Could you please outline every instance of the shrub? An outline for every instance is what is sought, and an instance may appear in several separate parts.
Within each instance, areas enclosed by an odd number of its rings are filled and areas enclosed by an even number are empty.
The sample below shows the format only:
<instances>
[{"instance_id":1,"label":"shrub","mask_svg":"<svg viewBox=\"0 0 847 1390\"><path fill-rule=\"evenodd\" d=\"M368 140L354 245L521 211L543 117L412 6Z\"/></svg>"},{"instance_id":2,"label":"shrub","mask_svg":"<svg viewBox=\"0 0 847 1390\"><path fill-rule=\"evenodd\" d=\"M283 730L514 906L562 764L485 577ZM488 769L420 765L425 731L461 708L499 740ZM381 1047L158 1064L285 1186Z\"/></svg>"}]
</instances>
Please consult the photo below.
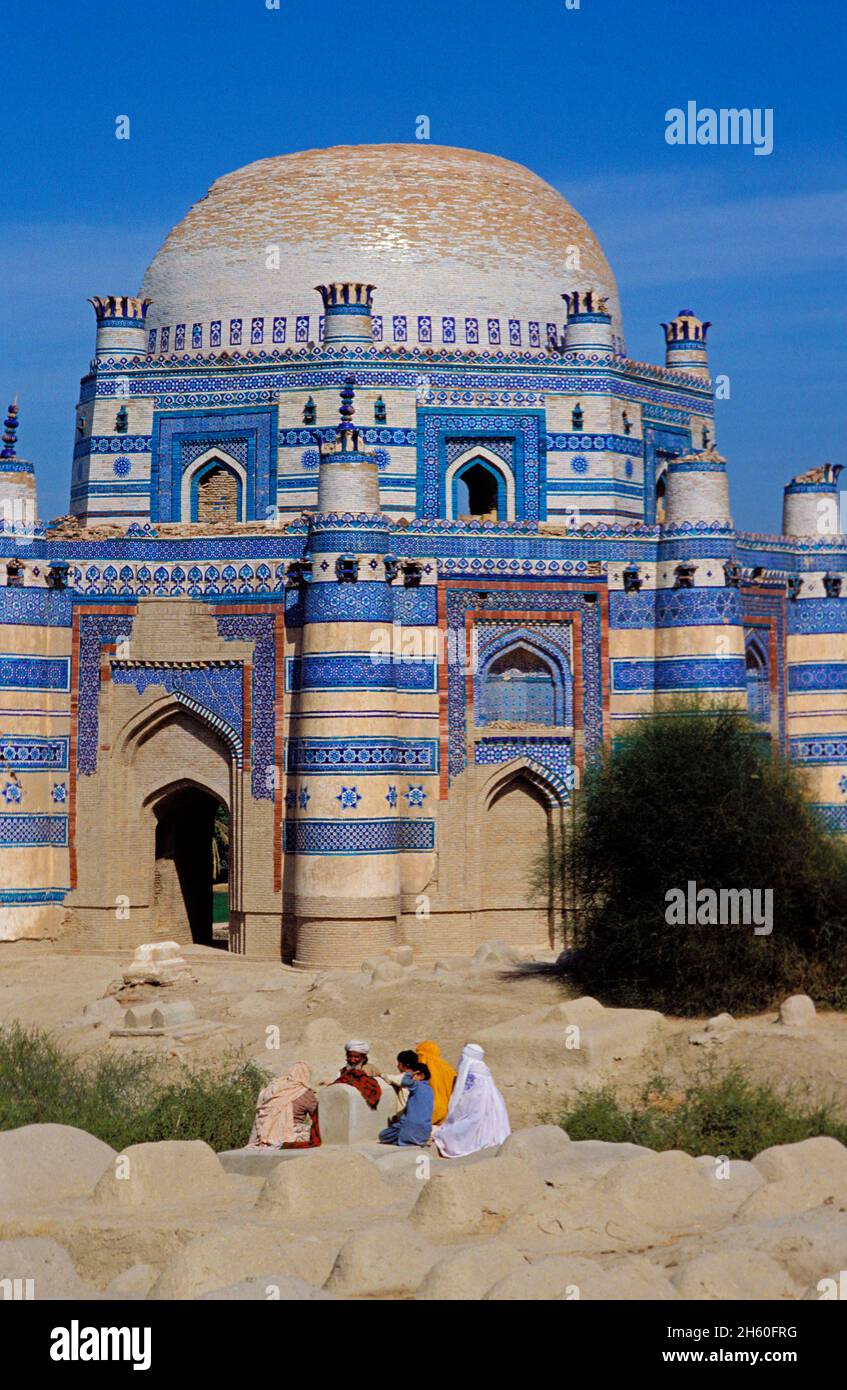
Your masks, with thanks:
<instances>
[{"instance_id":1,"label":"shrub","mask_svg":"<svg viewBox=\"0 0 847 1390\"><path fill-rule=\"evenodd\" d=\"M46 1032L14 1023L0 1030L0 1130L35 1123L58 1123L82 1128L119 1150L131 1144L166 1139L202 1139L218 1152L247 1143L258 1094L268 1080L254 1062L236 1056L202 1068L183 1067L176 1075L157 1058L104 1054L87 1063L71 1057Z\"/></svg>"},{"instance_id":2,"label":"shrub","mask_svg":"<svg viewBox=\"0 0 847 1390\"><path fill-rule=\"evenodd\" d=\"M732 710L688 709L641 719L611 754L587 774L575 826L554 848L551 862L554 879L574 885L578 907L574 932L575 957L569 965L569 979L609 1004L655 1007L679 1015L757 1011L771 1006L790 992L804 991L830 1007L847 1007L847 848L827 832L806 797L797 767L773 752L748 718ZM670 925L665 916L669 890L685 890L690 881L700 890L773 890L772 934L755 934L752 925Z\"/></svg>"},{"instance_id":3,"label":"shrub","mask_svg":"<svg viewBox=\"0 0 847 1390\"><path fill-rule=\"evenodd\" d=\"M847 1144L847 1123L837 1117L830 1105L814 1103L793 1092L782 1096L768 1085L752 1083L734 1068L720 1076L699 1077L684 1093L675 1094L664 1077L649 1080L636 1102L626 1103L608 1086L583 1092L546 1119L563 1127L572 1140L594 1139L641 1144L658 1152L677 1148L693 1155L706 1154L748 1160L770 1146L796 1142L825 1134Z\"/></svg>"}]
</instances>

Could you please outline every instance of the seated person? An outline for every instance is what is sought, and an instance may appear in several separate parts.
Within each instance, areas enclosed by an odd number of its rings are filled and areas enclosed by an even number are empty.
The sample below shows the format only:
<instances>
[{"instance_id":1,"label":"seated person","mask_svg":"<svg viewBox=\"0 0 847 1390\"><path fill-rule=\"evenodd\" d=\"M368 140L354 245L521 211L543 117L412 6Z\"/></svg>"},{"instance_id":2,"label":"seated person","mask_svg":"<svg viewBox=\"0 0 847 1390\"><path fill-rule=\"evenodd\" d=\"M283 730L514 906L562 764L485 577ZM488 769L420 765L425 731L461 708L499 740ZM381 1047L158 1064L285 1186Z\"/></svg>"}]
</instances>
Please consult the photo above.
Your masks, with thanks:
<instances>
[{"instance_id":1,"label":"seated person","mask_svg":"<svg viewBox=\"0 0 847 1390\"><path fill-rule=\"evenodd\" d=\"M401 1146L421 1146L428 1143L431 1135L434 1100L434 1093L429 1083L430 1075L428 1067L419 1061L413 1070L403 1076L403 1086L410 1093L405 1110L379 1134L379 1141L384 1144L395 1144Z\"/></svg>"},{"instance_id":2,"label":"seated person","mask_svg":"<svg viewBox=\"0 0 847 1390\"><path fill-rule=\"evenodd\" d=\"M368 1066L369 1043L362 1040L352 1040L345 1043L346 1064L331 1084L343 1084L353 1086L363 1098L371 1109L377 1109L382 1093L373 1068Z\"/></svg>"},{"instance_id":3,"label":"seated person","mask_svg":"<svg viewBox=\"0 0 847 1390\"><path fill-rule=\"evenodd\" d=\"M309 1066L304 1062L297 1062L290 1069L273 1080L259 1093L254 1121L247 1147L258 1150L320 1146L321 1141L317 1121L317 1097L310 1085L311 1075Z\"/></svg>"},{"instance_id":4,"label":"seated person","mask_svg":"<svg viewBox=\"0 0 847 1390\"><path fill-rule=\"evenodd\" d=\"M484 1060L484 1051L478 1044L467 1044L463 1050L446 1120L433 1134L434 1144L443 1158L463 1157L487 1148L499 1147L508 1137L511 1131L505 1103Z\"/></svg>"},{"instance_id":5,"label":"seated person","mask_svg":"<svg viewBox=\"0 0 847 1390\"><path fill-rule=\"evenodd\" d=\"M426 1064L430 1072L430 1083L434 1091L435 1101L433 1117L433 1125L440 1125L446 1118L457 1074L455 1070L442 1056L438 1045L434 1041L428 1040L419 1043L416 1049L418 1060Z\"/></svg>"},{"instance_id":6,"label":"seated person","mask_svg":"<svg viewBox=\"0 0 847 1390\"><path fill-rule=\"evenodd\" d=\"M399 1053L396 1058L397 1072L392 1074L384 1073L381 1078L394 1088L399 1108L392 1117L392 1121L397 1120L405 1109L409 1094L403 1083L404 1075L413 1072L419 1060L415 1052L406 1050Z\"/></svg>"}]
</instances>

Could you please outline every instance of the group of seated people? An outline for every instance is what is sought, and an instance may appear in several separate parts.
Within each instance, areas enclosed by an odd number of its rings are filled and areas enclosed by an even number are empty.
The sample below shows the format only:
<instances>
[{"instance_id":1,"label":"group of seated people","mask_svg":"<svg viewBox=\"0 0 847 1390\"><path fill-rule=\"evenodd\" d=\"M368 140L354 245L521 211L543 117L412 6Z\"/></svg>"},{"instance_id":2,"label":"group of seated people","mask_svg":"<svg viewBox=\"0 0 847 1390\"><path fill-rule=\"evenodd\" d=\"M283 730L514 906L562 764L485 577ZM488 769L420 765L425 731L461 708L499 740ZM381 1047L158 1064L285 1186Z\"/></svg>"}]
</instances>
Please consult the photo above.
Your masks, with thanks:
<instances>
[{"instance_id":1,"label":"group of seated people","mask_svg":"<svg viewBox=\"0 0 847 1390\"><path fill-rule=\"evenodd\" d=\"M432 1143L443 1158L459 1157L502 1144L511 1132L504 1100L494 1082L480 1046L470 1043L463 1050L456 1071L443 1057L435 1041L420 1042L414 1050L403 1050L396 1057L397 1072L385 1074L369 1062L369 1043L355 1038L345 1044L345 1064L330 1084L352 1086L371 1109L377 1110L385 1087L395 1092L398 1109L378 1137L386 1145L423 1146ZM314 1148L321 1145L318 1095L311 1085L311 1070L306 1062L297 1062L260 1092L248 1147L256 1149Z\"/></svg>"}]
</instances>

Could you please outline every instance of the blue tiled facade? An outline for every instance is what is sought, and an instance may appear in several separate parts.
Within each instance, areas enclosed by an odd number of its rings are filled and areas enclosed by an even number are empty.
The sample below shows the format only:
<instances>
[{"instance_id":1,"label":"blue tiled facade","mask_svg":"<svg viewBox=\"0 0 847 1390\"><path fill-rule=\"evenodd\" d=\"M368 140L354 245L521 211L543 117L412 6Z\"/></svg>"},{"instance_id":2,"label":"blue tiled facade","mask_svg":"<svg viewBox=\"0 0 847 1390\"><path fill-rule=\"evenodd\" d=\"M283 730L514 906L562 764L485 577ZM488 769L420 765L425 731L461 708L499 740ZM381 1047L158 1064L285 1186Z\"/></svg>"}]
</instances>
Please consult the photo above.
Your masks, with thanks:
<instances>
[{"instance_id":1,"label":"blue tiled facade","mask_svg":"<svg viewBox=\"0 0 847 1390\"><path fill-rule=\"evenodd\" d=\"M558 283L530 314L505 301L500 308L461 290L451 304L381 301L377 282L372 302L269 304L255 303L248 293L223 305L168 308L125 353L107 348L98 328L97 355L82 383L73 448L70 506L80 530L0 532L0 844L17 851L10 884L0 892L0 913L76 910L75 892L97 856L90 810L120 762L126 711L176 710L172 745L194 736L218 760L216 777L167 766L151 798L182 781L230 800L234 863L233 923L296 916L336 919L320 905L338 881L346 895L338 917L355 936L359 898L367 941L394 930L417 896L434 894L437 917L481 913L485 903L446 902L441 857L473 856L486 833L485 791L525 777L549 807L570 804L580 774L647 712L700 698L750 708L763 733L808 771L811 800L832 832L847 833L847 655L836 640L847 632L847 539L793 527L783 537L738 533L716 491L726 470L712 453L716 406L704 354L655 366L626 357L621 325L602 311L566 316ZM831 497L832 484L803 477L788 491L797 507ZM27 485L32 466L12 456L0 465L6 490ZM210 479L235 492L210 503ZM345 341L333 341L334 311L345 321ZM470 858L456 878L475 879ZM110 817L120 795L95 812Z\"/></svg>"}]
</instances>

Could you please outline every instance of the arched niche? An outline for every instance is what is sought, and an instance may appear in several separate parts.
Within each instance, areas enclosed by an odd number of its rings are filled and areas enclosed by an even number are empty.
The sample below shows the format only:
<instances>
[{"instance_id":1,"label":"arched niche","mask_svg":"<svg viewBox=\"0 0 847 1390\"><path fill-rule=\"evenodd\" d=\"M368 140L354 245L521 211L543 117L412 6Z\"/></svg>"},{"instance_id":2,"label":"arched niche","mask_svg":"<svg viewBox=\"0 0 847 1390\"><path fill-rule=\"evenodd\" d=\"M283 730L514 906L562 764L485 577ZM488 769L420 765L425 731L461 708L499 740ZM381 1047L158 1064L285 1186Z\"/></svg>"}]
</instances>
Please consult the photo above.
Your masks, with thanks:
<instances>
[{"instance_id":1,"label":"arched niche","mask_svg":"<svg viewBox=\"0 0 847 1390\"><path fill-rule=\"evenodd\" d=\"M756 630L745 633L745 659L748 713L757 723L769 724L771 716L770 683L770 664L767 640Z\"/></svg>"},{"instance_id":2,"label":"arched niche","mask_svg":"<svg viewBox=\"0 0 847 1390\"><path fill-rule=\"evenodd\" d=\"M213 449L199 456L186 470L183 476L181 491L181 515L183 519L209 524L216 521L239 522L245 519L247 478L246 470L239 462L219 449Z\"/></svg>"},{"instance_id":3,"label":"arched niche","mask_svg":"<svg viewBox=\"0 0 847 1390\"><path fill-rule=\"evenodd\" d=\"M477 682L476 705L476 723L483 726L495 724L522 724L554 728L569 726L572 720L572 684L571 673L558 654L553 654L527 636L517 635L514 640L485 655Z\"/></svg>"},{"instance_id":4,"label":"arched niche","mask_svg":"<svg viewBox=\"0 0 847 1390\"><path fill-rule=\"evenodd\" d=\"M446 478L446 494L450 519L468 516L481 520L513 521L515 514L515 491L513 475L503 460L482 445L470 450L459 458L448 468Z\"/></svg>"}]
</instances>

